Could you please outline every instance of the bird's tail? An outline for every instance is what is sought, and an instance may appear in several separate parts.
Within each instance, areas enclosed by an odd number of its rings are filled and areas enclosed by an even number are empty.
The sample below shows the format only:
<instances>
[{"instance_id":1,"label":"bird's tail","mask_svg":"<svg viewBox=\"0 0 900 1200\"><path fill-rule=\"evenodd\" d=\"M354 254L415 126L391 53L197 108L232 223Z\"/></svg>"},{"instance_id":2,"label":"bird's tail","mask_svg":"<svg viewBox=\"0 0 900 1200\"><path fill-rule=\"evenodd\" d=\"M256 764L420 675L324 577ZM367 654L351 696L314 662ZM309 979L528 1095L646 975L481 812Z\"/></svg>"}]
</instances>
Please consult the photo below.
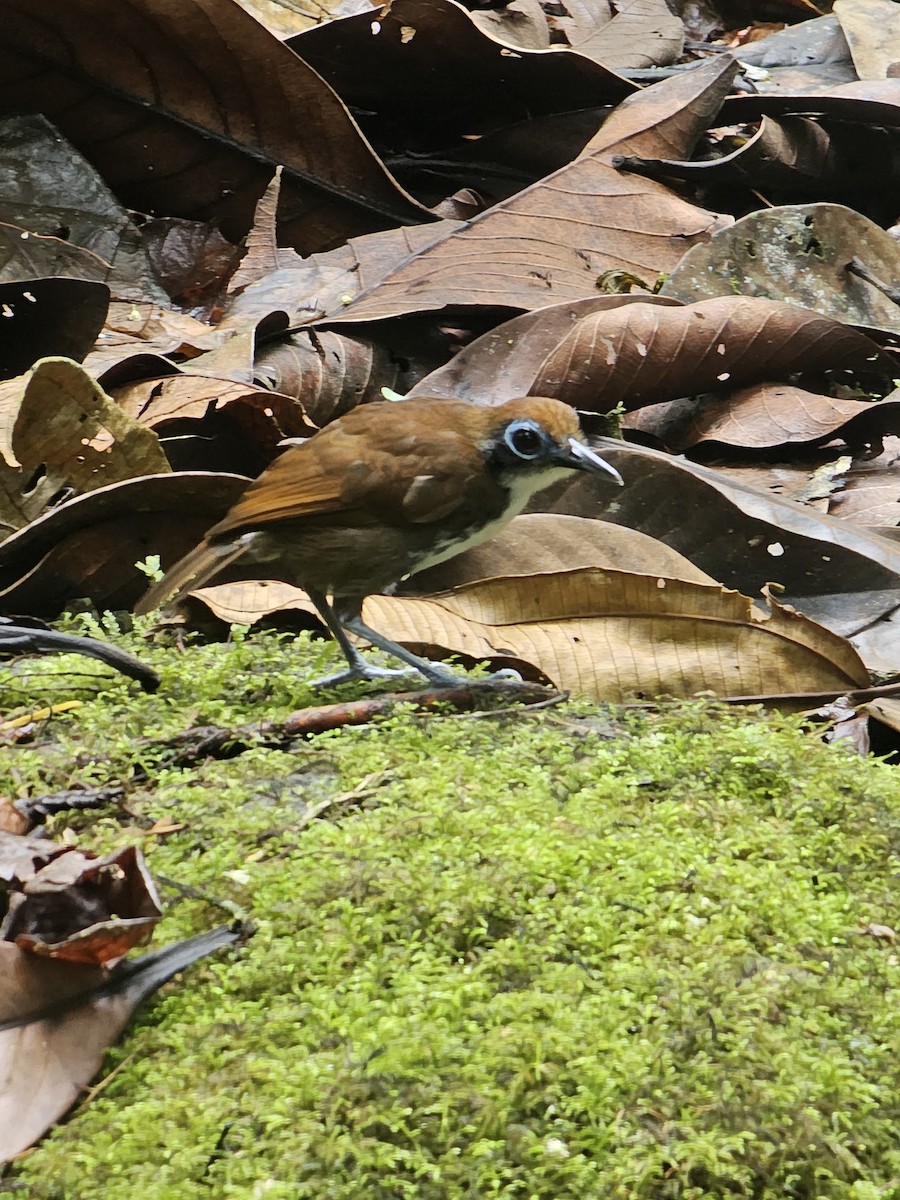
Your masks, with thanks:
<instances>
[{"instance_id":1,"label":"bird's tail","mask_svg":"<svg viewBox=\"0 0 900 1200\"><path fill-rule=\"evenodd\" d=\"M242 555L248 547L243 540L216 545L203 542L177 562L162 579L154 584L135 606L135 613L144 614L159 608L168 602L174 602L187 592L204 586L225 567Z\"/></svg>"}]
</instances>

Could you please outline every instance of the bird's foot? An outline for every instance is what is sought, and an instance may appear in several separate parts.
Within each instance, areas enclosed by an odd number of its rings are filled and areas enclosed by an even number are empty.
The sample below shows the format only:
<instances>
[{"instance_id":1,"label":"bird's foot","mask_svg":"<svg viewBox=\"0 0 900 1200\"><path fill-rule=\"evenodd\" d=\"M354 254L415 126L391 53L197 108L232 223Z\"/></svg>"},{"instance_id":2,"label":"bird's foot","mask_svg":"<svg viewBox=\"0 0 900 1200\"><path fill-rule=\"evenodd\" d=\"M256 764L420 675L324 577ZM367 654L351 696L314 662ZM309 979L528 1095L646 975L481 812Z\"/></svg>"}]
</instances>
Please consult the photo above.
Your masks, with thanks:
<instances>
[{"instance_id":1,"label":"bird's foot","mask_svg":"<svg viewBox=\"0 0 900 1200\"><path fill-rule=\"evenodd\" d=\"M391 669L378 667L361 661L358 666L349 667L343 671L311 681L309 686L316 689L334 687L345 683L361 681L369 681L376 682L390 679L411 678L418 673L411 668Z\"/></svg>"}]
</instances>

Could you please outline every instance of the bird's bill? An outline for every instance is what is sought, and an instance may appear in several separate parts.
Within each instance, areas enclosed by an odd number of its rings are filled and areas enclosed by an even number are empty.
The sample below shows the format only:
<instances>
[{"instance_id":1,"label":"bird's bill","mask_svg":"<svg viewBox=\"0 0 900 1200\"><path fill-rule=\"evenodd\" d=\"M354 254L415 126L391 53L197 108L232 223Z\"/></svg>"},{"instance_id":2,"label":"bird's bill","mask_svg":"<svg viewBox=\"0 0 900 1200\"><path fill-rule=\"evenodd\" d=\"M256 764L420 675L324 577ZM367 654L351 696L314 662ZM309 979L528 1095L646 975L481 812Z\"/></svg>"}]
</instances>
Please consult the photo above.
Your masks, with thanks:
<instances>
[{"instance_id":1,"label":"bird's bill","mask_svg":"<svg viewBox=\"0 0 900 1200\"><path fill-rule=\"evenodd\" d=\"M586 445L573 438L568 438L568 450L561 453L558 460L559 464L571 468L590 471L604 471L611 475L621 487L625 483L617 470Z\"/></svg>"}]
</instances>

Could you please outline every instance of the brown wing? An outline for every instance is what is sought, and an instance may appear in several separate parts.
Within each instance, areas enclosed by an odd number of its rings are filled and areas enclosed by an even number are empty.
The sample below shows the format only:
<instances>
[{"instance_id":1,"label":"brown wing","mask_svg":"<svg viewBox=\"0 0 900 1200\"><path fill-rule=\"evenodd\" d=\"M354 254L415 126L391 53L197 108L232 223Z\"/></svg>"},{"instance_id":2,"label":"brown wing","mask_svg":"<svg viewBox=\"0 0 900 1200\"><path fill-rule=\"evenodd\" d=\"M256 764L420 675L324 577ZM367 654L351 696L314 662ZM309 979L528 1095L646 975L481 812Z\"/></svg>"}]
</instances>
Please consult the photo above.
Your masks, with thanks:
<instances>
[{"instance_id":1,"label":"brown wing","mask_svg":"<svg viewBox=\"0 0 900 1200\"><path fill-rule=\"evenodd\" d=\"M401 404L363 405L305 442L289 447L247 490L222 521L206 535L212 542L227 539L243 531L260 529L272 523L328 514L357 514L362 524L370 518L392 523L424 523L442 518L462 503L484 468L466 424L473 407L449 401L440 403L410 400Z\"/></svg>"}]
</instances>

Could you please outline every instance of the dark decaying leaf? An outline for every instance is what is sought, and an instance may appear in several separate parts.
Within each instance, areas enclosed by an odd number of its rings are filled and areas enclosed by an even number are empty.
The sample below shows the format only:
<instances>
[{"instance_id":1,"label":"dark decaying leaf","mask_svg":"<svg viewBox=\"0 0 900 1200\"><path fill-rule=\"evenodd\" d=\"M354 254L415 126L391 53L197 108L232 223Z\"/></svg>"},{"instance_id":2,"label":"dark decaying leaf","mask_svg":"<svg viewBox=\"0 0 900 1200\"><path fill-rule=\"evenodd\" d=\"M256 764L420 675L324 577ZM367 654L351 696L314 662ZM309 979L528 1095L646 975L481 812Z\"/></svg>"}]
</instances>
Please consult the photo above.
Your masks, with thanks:
<instances>
[{"instance_id":1,"label":"dark decaying leaf","mask_svg":"<svg viewBox=\"0 0 900 1200\"><path fill-rule=\"evenodd\" d=\"M613 495L581 476L562 486L557 494L546 493L541 509L598 518L639 530L667 543L717 580L752 597L771 581L784 587L790 602L805 609L809 597L834 593L836 581L850 584L854 592L894 591L900 584L900 543L730 478L728 473L606 438L597 440L598 451L619 470L627 485Z\"/></svg>"},{"instance_id":2,"label":"dark decaying leaf","mask_svg":"<svg viewBox=\"0 0 900 1200\"><path fill-rule=\"evenodd\" d=\"M636 86L576 53L514 52L482 32L460 5L440 0L397 0L376 14L377 30L370 12L313 27L288 41L289 46L326 79L345 103L361 112L360 121L367 136L381 149L401 143L407 148L421 151L424 145L447 147L466 135L479 134L529 117L616 103L634 91ZM404 30L415 30L415 37L404 37Z\"/></svg>"},{"instance_id":3,"label":"dark decaying leaf","mask_svg":"<svg viewBox=\"0 0 900 1200\"><path fill-rule=\"evenodd\" d=\"M766 209L743 218L730 228L717 232L706 245L691 248L665 283L663 293L686 303L712 295L731 296L736 287L743 295L782 300L814 309L823 317L896 334L900 333L900 306L872 284L847 268L857 258L871 274L890 284L900 276L900 244L872 221L844 206L832 204L809 204Z\"/></svg>"},{"instance_id":4,"label":"dark decaying leaf","mask_svg":"<svg viewBox=\"0 0 900 1200\"><path fill-rule=\"evenodd\" d=\"M62 504L0 544L0 605L4 610L50 618L57 616L73 597L89 597L99 609L129 609L147 589L148 579L133 565L157 553L168 567L201 540L207 530L221 518L247 486L246 478L233 475L189 472L138 478L111 485Z\"/></svg>"},{"instance_id":5,"label":"dark decaying leaf","mask_svg":"<svg viewBox=\"0 0 900 1200\"><path fill-rule=\"evenodd\" d=\"M107 970L39 958L10 944L0 943L0 1160L8 1161L29 1147L74 1104L101 1065L106 1049L116 1041L138 1005L169 979L204 956L238 941L245 933L239 926L224 926Z\"/></svg>"},{"instance_id":6,"label":"dark decaying leaf","mask_svg":"<svg viewBox=\"0 0 900 1200\"><path fill-rule=\"evenodd\" d=\"M721 115L723 124L755 120L764 115L799 114L891 128L900 127L900 80L891 78L882 80L850 82L820 90L811 96L806 93L794 93L785 90L765 95L743 95L731 96L724 102Z\"/></svg>"},{"instance_id":7,"label":"dark decaying leaf","mask_svg":"<svg viewBox=\"0 0 900 1200\"><path fill-rule=\"evenodd\" d=\"M225 287L225 283L240 259L240 249L224 238L214 223L194 221L172 217L162 217L146 221L140 228L141 239L155 274L165 288L170 298L183 306L194 308L202 304L208 305Z\"/></svg>"},{"instance_id":8,"label":"dark decaying leaf","mask_svg":"<svg viewBox=\"0 0 900 1200\"><path fill-rule=\"evenodd\" d=\"M585 316L547 358L532 384L535 394L554 396L587 411L606 411L621 403L630 409L691 394L775 379L800 372L821 374L832 369L850 375L854 371L888 376L896 368L893 360L863 334L805 308L749 297L729 296L674 308L638 304Z\"/></svg>"},{"instance_id":9,"label":"dark decaying leaf","mask_svg":"<svg viewBox=\"0 0 900 1200\"><path fill-rule=\"evenodd\" d=\"M431 216L400 189L363 138L345 107L317 74L231 0L32 0L4 0L0 68L0 113L42 111L85 156L123 203L141 212L203 220L218 219L225 236L237 241L250 227L254 206L277 165L283 164L284 237L307 250L326 248L349 236L396 224L428 220Z\"/></svg>"},{"instance_id":10,"label":"dark decaying leaf","mask_svg":"<svg viewBox=\"0 0 900 1200\"><path fill-rule=\"evenodd\" d=\"M139 849L132 846L99 858L68 847L24 878L19 874L8 886L8 908L0 928L0 938L43 956L82 964L111 964L148 939L162 914L160 901Z\"/></svg>"},{"instance_id":11,"label":"dark decaying leaf","mask_svg":"<svg viewBox=\"0 0 900 1200\"><path fill-rule=\"evenodd\" d=\"M70 277L107 283L117 299L165 302L167 298L153 274L140 234L126 211L94 168L40 115L19 115L0 121L0 279L5 282L40 276Z\"/></svg>"},{"instance_id":12,"label":"dark decaying leaf","mask_svg":"<svg viewBox=\"0 0 900 1200\"><path fill-rule=\"evenodd\" d=\"M81 361L90 350L103 326L109 302L109 288L103 283L81 279L51 278L28 279L0 284L0 379L8 379L24 373L39 359L54 356Z\"/></svg>"},{"instance_id":13,"label":"dark decaying leaf","mask_svg":"<svg viewBox=\"0 0 900 1200\"><path fill-rule=\"evenodd\" d=\"M900 143L899 131L853 123L788 115L780 118L764 115L753 135L727 139L738 146L719 156L689 161L623 157L621 167L664 181L677 178L702 187L729 185L764 193L769 201L837 200L879 213L885 212L884 188L892 186Z\"/></svg>"}]
</instances>

